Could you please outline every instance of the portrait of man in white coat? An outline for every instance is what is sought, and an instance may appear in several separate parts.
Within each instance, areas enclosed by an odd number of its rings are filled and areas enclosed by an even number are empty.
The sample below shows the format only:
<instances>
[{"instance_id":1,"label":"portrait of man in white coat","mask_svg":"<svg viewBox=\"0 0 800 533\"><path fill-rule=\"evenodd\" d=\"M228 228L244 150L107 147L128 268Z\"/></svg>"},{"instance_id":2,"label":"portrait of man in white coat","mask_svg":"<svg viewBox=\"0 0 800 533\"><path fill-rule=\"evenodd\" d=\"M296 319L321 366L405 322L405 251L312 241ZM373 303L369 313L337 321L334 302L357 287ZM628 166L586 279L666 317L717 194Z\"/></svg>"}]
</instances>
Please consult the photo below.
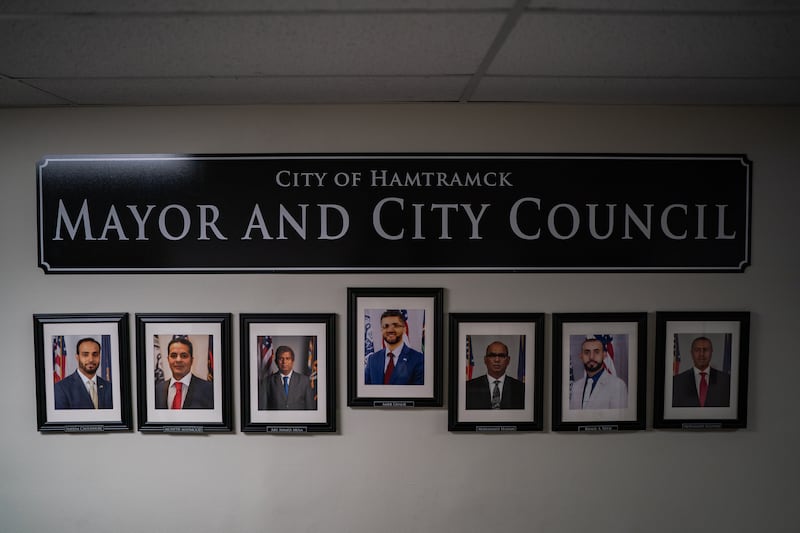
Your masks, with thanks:
<instances>
[{"instance_id":1,"label":"portrait of man in white coat","mask_svg":"<svg viewBox=\"0 0 800 533\"><path fill-rule=\"evenodd\" d=\"M607 355L605 346L601 339L590 337L582 341L579 356L584 368L585 373L583 377L573 383L570 399L570 409L574 410L585 409L626 409L628 402L628 390L624 381L610 372L605 363Z\"/></svg>"}]
</instances>

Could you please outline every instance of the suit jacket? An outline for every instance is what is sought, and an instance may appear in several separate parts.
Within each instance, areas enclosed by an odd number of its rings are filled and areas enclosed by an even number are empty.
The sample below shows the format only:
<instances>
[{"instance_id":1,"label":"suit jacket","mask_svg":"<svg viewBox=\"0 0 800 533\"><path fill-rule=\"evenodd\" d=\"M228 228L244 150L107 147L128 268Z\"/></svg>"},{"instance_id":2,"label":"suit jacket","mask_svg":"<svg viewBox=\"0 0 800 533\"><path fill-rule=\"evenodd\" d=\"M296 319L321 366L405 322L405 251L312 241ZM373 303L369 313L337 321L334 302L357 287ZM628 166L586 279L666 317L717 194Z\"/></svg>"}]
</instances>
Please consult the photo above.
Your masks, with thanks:
<instances>
[{"instance_id":1,"label":"suit jacket","mask_svg":"<svg viewBox=\"0 0 800 533\"><path fill-rule=\"evenodd\" d=\"M81 378L76 371L55 384L54 389L55 409L95 409L89 393ZM96 375L95 380L97 389L98 401L98 409L109 409L113 408L112 393L112 387L108 381Z\"/></svg>"},{"instance_id":2,"label":"suit jacket","mask_svg":"<svg viewBox=\"0 0 800 533\"><path fill-rule=\"evenodd\" d=\"M263 378L259 391L259 410L313 410L317 408L317 404L314 398L314 392L311 388L309 377L303 374L293 371L289 382L288 397L285 392L280 372L276 372Z\"/></svg>"},{"instance_id":3,"label":"suit jacket","mask_svg":"<svg viewBox=\"0 0 800 533\"><path fill-rule=\"evenodd\" d=\"M491 409L491 396L489 382L490 379L488 375L483 375L466 382L466 409ZM502 390L502 394L500 404L500 409L524 409L524 400L525 386L523 382L506 375Z\"/></svg>"},{"instance_id":4,"label":"suit jacket","mask_svg":"<svg viewBox=\"0 0 800 533\"><path fill-rule=\"evenodd\" d=\"M673 388L672 407L700 407L699 400L699 395L694 376L694 368L689 369L673 377ZM705 407L728 407L730 404L730 376L726 373L709 367L709 374L708 378L709 384L706 399Z\"/></svg>"},{"instance_id":5,"label":"suit jacket","mask_svg":"<svg viewBox=\"0 0 800 533\"><path fill-rule=\"evenodd\" d=\"M185 398L182 409L214 409L214 392L213 383L199 378L192 374L188 389L185 392ZM156 395L155 408L160 409L167 409L168 391L170 380L164 380L156 384Z\"/></svg>"},{"instance_id":6,"label":"suit jacket","mask_svg":"<svg viewBox=\"0 0 800 533\"><path fill-rule=\"evenodd\" d=\"M400 354L395 356L395 366L389 384L394 385L424 385L424 357L422 353L411 348L404 344ZM383 384L384 378L384 369L386 358L386 348L371 354L368 358L365 370L365 384Z\"/></svg>"},{"instance_id":7,"label":"suit jacket","mask_svg":"<svg viewBox=\"0 0 800 533\"><path fill-rule=\"evenodd\" d=\"M574 383L570 399L570 409L623 409L628 407L628 392L627 387L621 379L611 374L604 370L598 379L593 391L587 401L583 402L584 389L587 382L586 375L582 378Z\"/></svg>"}]
</instances>

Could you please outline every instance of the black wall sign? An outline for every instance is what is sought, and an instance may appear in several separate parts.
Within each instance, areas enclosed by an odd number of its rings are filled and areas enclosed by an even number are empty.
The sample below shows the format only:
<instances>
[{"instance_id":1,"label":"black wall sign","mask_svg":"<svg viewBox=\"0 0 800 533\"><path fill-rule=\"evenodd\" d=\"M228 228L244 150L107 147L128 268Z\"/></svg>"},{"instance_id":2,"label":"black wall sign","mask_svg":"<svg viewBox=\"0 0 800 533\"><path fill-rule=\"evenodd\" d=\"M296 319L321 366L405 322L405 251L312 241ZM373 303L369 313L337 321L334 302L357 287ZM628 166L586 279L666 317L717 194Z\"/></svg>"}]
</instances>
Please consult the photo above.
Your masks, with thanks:
<instances>
[{"instance_id":1,"label":"black wall sign","mask_svg":"<svg viewBox=\"0 0 800 533\"><path fill-rule=\"evenodd\" d=\"M740 272L750 263L751 163L744 155L574 155L521 154L301 154L293 155L133 155L47 156L37 167L39 265L48 273L215 272L485 272L649 271Z\"/></svg>"}]
</instances>

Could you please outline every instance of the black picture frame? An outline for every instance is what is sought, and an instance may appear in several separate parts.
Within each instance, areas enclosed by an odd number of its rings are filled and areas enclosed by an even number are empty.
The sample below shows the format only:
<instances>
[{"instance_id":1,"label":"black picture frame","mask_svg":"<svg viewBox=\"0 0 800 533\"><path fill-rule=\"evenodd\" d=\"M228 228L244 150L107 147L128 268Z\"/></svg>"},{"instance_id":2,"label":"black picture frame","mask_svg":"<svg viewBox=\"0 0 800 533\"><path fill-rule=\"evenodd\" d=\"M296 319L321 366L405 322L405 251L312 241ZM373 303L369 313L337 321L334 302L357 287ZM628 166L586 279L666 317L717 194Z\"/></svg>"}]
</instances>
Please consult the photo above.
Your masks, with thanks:
<instances>
[{"instance_id":1,"label":"black picture frame","mask_svg":"<svg viewBox=\"0 0 800 533\"><path fill-rule=\"evenodd\" d=\"M200 434L232 431L232 404L231 317L230 313L136 313L136 335L138 412L138 429L142 432ZM167 352L170 344L177 338L188 340L193 348L192 382L184 397L184 407L179 410L168 408L166 397L171 372ZM185 402L193 402L190 409Z\"/></svg>"},{"instance_id":2,"label":"black picture frame","mask_svg":"<svg viewBox=\"0 0 800 533\"><path fill-rule=\"evenodd\" d=\"M636 312L624 313L553 313L552 418L553 431L573 431L592 432L644 430L646 423L647 314ZM580 355L585 346L590 353L600 351L602 371L593 386L592 380L586 379L586 371ZM590 364L597 365L599 356L595 356L595 362Z\"/></svg>"},{"instance_id":3,"label":"black picture frame","mask_svg":"<svg viewBox=\"0 0 800 533\"><path fill-rule=\"evenodd\" d=\"M39 432L91 432L132 431L132 425L128 317L127 313L96 313L80 314L33 314L36 395L37 399L37 424ZM88 339L92 339L100 348L100 360L95 374L98 397L98 408L94 409L89 395L78 374L78 347ZM87 362L84 366L94 366Z\"/></svg>"},{"instance_id":4,"label":"black picture frame","mask_svg":"<svg viewBox=\"0 0 800 533\"><path fill-rule=\"evenodd\" d=\"M336 357L335 314L240 314L240 355L242 432L253 433L289 434L336 431ZM304 385L305 394L300 394L296 388L287 393L294 403L291 407L276 403L284 392L269 380L279 375L275 361L277 356L284 352L284 347L289 348L295 354L293 370L305 377L298 378Z\"/></svg>"},{"instance_id":5,"label":"black picture frame","mask_svg":"<svg viewBox=\"0 0 800 533\"><path fill-rule=\"evenodd\" d=\"M448 427L450 431L495 432L518 431L539 431L543 430L544 338L544 313L450 313L449 318L449 380ZM499 407L492 409L488 367L498 357L486 358L487 350L497 348L497 342L504 343L507 353L504 371L506 375L501 392L498 384Z\"/></svg>"},{"instance_id":6,"label":"black picture frame","mask_svg":"<svg viewBox=\"0 0 800 533\"><path fill-rule=\"evenodd\" d=\"M348 406L363 407L441 407L443 402L443 288L348 288ZM405 383L375 383L374 372L367 362L373 354L384 359L386 352L377 348L383 342L380 333L381 313L387 310L398 310L406 314L397 320L406 323L404 338L409 338L406 347L398 357L397 370L404 364L402 373L397 373L394 378L409 376ZM375 370L382 375L376 364Z\"/></svg>"},{"instance_id":7,"label":"black picture frame","mask_svg":"<svg viewBox=\"0 0 800 533\"><path fill-rule=\"evenodd\" d=\"M690 430L747 428L747 421L750 312L737 311L705 312L656 312L656 339L654 385L654 428L666 428ZM698 378L692 383L695 356L701 365L706 364L710 367L704 405L700 406Z\"/></svg>"}]
</instances>

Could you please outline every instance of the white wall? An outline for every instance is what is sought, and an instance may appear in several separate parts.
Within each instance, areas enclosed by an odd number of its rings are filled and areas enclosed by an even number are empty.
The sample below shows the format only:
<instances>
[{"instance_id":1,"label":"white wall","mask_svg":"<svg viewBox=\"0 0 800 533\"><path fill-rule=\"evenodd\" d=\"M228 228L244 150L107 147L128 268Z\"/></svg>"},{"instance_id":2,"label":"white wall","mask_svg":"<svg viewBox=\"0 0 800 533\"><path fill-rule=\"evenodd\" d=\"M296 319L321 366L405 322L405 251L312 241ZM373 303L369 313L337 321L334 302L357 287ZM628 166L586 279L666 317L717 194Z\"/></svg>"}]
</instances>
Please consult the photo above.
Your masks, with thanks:
<instances>
[{"instance_id":1,"label":"white wall","mask_svg":"<svg viewBox=\"0 0 800 533\"><path fill-rule=\"evenodd\" d=\"M796 531L800 438L793 378L800 373L797 343L800 262L798 198L800 158L800 109L588 107L458 104L332 107L60 109L0 110L0 338L4 349L0 395L0 532L194 531L332 531L336 532L485 531L684 531L767 532ZM36 265L35 163L42 155L60 153L199 153L340 152L445 151L745 153L754 161L752 265L744 274L701 274L117 275L45 275ZM747 310L751 312L749 424L747 430L691 433L659 430L613 434L534 433L520 434L449 434L446 408L393 411L346 408L346 288L352 286L444 286L446 312L547 312L561 312L650 311L648 387L651 391L655 310ZM234 312L235 434L205 436L122 434L39 434L36 429L32 319L33 312ZM308 436L245 435L239 432L238 313L265 312L335 312L338 316L338 433ZM174 294L181 294L184 303L176 308ZM176 488L169 476L180 475ZM550 371L549 345L545 370Z\"/></svg>"}]
</instances>

